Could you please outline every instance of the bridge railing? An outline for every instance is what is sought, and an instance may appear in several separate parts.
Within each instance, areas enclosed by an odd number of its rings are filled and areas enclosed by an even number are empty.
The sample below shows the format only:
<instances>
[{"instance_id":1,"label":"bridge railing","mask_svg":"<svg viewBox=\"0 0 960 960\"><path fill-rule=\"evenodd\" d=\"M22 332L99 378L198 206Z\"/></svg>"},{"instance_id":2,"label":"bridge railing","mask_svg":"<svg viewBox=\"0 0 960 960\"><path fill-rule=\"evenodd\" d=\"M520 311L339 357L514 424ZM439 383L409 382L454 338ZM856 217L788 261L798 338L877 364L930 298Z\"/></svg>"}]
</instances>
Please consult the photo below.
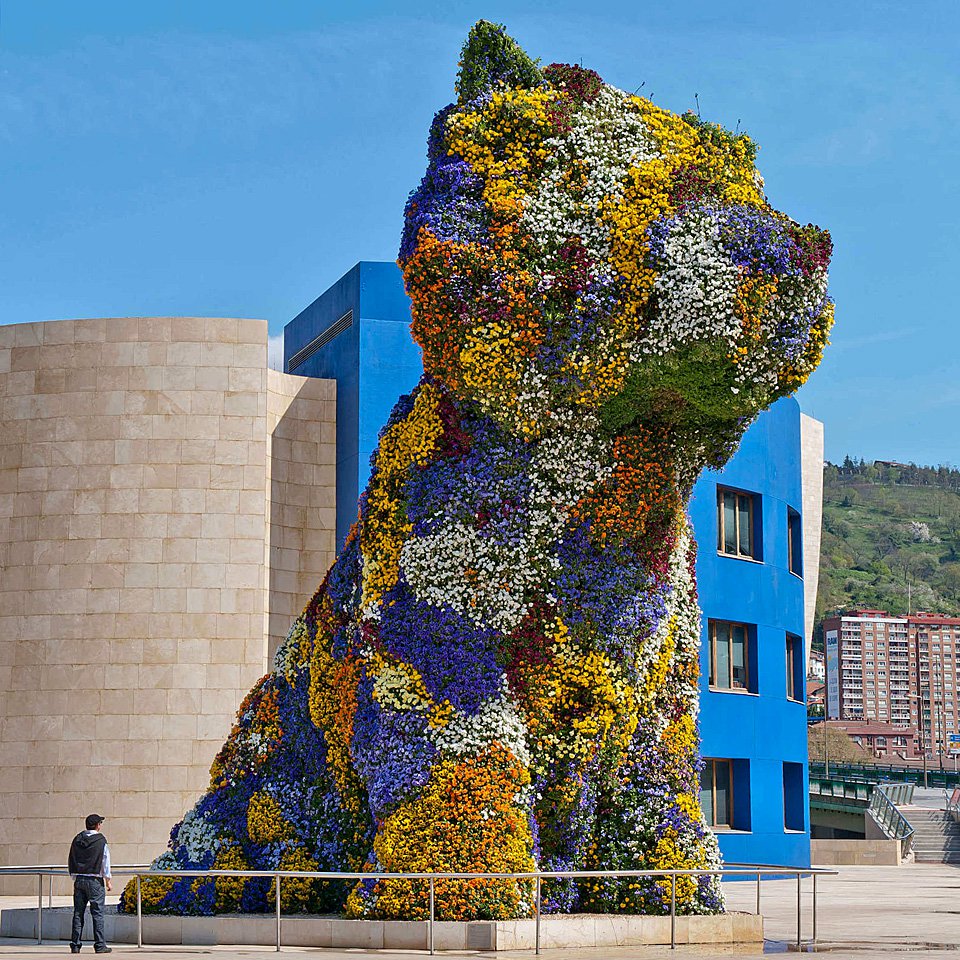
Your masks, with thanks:
<instances>
[{"instance_id":1,"label":"bridge railing","mask_svg":"<svg viewBox=\"0 0 960 960\"><path fill-rule=\"evenodd\" d=\"M866 782L908 782L918 785L924 784L924 772L922 767L887 765L881 764L839 763L831 761L829 765L831 776L852 781L859 780ZM926 784L931 787L937 787L951 789L960 787L960 772L928 766L926 773ZM809 768L811 776L823 776L825 772L825 764L821 761L810 761Z\"/></svg>"},{"instance_id":2,"label":"bridge railing","mask_svg":"<svg viewBox=\"0 0 960 960\"><path fill-rule=\"evenodd\" d=\"M824 875L835 876L839 871L816 867L804 868L777 865L732 863L712 869L696 869L556 871L536 871L519 873L390 873L269 870L153 870L142 865L118 866L112 869L112 876L132 876L136 882L137 948L143 948L142 881L164 877L229 878L269 877L275 882L276 951L282 950L281 882L285 879L308 879L324 881L353 880L419 880L428 882L428 945L430 954L434 955L435 883L439 880L501 880L532 881L534 885L535 954L541 953L541 901L542 881L554 879L620 878L650 877L670 881L670 913L671 949L676 948L676 897L678 877L756 878L756 913L760 915L762 879L796 877L797 886L797 923L796 950L803 950L802 928L803 916L802 879L812 877L812 945L817 943L817 878ZM37 944L43 943L43 878L48 876L51 902L53 876L70 876L66 866L0 866L0 876L35 876L38 884L37 917Z\"/></svg>"},{"instance_id":3,"label":"bridge railing","mask_svg":"<svg viewBox=\"0 0 960 960\"><path fill-rule=\"evenodd\" d=\"M809 794L827 798L833 798L853 801L864 806L869 804L874 787L871 782L856 780L850 780L837 776L828 777L811 774L809 778Z\"/></svg>"}]
</instances>

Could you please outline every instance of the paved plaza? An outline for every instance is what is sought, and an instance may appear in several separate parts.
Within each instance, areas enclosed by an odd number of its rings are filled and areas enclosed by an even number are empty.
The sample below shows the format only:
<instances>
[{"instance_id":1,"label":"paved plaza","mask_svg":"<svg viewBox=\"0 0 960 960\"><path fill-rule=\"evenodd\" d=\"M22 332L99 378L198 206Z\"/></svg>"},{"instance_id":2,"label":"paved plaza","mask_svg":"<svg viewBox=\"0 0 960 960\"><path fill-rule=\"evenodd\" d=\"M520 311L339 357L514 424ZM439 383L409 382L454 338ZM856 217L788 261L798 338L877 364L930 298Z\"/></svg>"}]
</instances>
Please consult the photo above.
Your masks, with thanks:
<instances>
[{"instance_id":1,"label":"paved plaza","mask_svg":"<svg viewBox=\"0 0 960 960\"><path fill-rule=\"evenodd\" d=\"M821 877L818 883L819 920L817 950L840 960L909 954L910 960L944 956L960 952L960 868L947 865L911 864L898 867L842 867L836 877ZM797 885L794 881L764 881L762 895L767 954L795 951L797 910ZM541 955L552 960L603 960L641 960L670 957L725 958L754 955L740 948L726 949L681 947L672 952L666 948L635 947L616 949L549 950ZM115 945L114 954L179 960L207 956L220 960L236 957L263 958L277 955L274 949L262 947L172 947ZM355 960L362 957L375 957L379 960L405 960L425 954L415 951L366 951L288 947L283 953L321 957L327 960ZM37 945L26 941L0 940L0 957L26 957L35 960L69 955L67 943ZM726 884L729 908L752 910L755 903L755 883ZM803 937L806 942L812 934L810 880L803 884ZM534 957L532 951L502 952L495 953L463 952L445 955L509 958L515 960ZM30 898L1 898L0 908L35 904ZM67 904L66 898L54 898L57 905ZM82 955L93 954L91 947L85 946Z\"/></svg>"}]
</instances>

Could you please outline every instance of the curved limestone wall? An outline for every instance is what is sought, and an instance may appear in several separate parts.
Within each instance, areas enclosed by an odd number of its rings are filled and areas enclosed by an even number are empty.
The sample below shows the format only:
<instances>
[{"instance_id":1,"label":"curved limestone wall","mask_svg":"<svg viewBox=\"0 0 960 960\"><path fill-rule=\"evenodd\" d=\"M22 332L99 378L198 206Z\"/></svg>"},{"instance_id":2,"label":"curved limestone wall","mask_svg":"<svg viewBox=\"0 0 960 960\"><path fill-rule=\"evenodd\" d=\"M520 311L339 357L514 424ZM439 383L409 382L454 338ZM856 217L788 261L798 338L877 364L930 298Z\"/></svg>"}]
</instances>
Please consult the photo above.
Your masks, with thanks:
<instances>
[{"instance_id":1,"label":"curved limestone wall","mask_svg":"<svg viewBox=\"0 0 960 960\"><path fill-rule=\"evenodd\" d=\"M267 327L265 321L203 318L121 318L0 326L0 863L61 863L85 812L102 812L115 862L145 862L164 848L168 831L207 784L209 763L228 732L239 701L264 671L270 653L333 559L335 516L335 384L267 371Z\"/></svg>"}]
</instances>

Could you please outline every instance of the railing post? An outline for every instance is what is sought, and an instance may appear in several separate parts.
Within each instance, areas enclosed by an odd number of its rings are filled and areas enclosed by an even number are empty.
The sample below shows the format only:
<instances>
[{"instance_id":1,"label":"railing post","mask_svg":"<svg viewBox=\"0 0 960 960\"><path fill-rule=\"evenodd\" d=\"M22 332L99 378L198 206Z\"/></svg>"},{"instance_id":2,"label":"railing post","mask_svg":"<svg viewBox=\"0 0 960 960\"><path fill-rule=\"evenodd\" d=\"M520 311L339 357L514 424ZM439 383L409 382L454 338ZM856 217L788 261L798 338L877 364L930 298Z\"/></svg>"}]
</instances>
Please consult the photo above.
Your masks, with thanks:
<instances>
[{"instance_id":1,"label":"railing post","mask_svg":"<svg viewBox=\"0 0 960 960\"><path fill-rule=\"evenodd\" d=\"M799 952L802 944L802 876L799 872L797 875L797 936L796 945Z\"/></svg>"},{"instance_id":2,"label":"railing post","mask_svg":"<svg viewBox=\"0 0 960 960\"><path fill-rule=\"evenodd\" d=\"M276 924L276 951L280 953L281 947L281 878L278 873L275 877Z\"/></svg>"},{"instance_id":3,"label":"railing post","mask_svg":"<svg viewBox=\"0 0 960 960\"><path fill-rule=\"evenodd\" d=\"M138 874L135 878L136 882L136 895L137 917L137 945L138 949L142 949L143 944L142 939L142 899L141 878Z\"/></svg>"},{"instance_id":4,"label":"railing post","mask_svg":"<svg viewBox=\"0 0 960 960\"><path fill-rule=\"evenodd\" d=\"M817 939L817 875L815 872L812 876L812 909L813 913L812 928L812 941L815 946Z\"/></svg>"},{"instance_id":5,"label":"railing post","mask_svg":"<svg viewBox=\"0 0 960 960\"><path fill-rule=\"evenodd\" d=\"M761 874L758 870L757 876L756 899L756 913L759 917L761 913Z\"/></svg>"},{"instance_id":6,"label":"railing post","mask_svg":"<svg viewBox=\"0 0 960 960\"><path fill-rule=\"evenodd\" d=\"M541 916L541 877L538 875L536 879L535 896L535 954L539 955L541 948L541 926L540 922Z\"/></svg>"},{"instance_id":7,"label":"railing post","mask_svg":"<svg viewBox=\"0 0 960 960\"><path fill-rule=\"evenodd\" d=\"M37 919L37 943L42 944L43 895L42 884L42 873L38 873L38 896Z\"/></svg>"},{"instance_id":8,"label":"railing post","mask_svg":"<svg viewBox=\"0 0 960 960\"><path fill-rule=\"evenodd\" d=\"M430 876L429 883L429 912L428 935L428 946L430 955L435 954L434 937L435 894L434 878Z\"/></svg>"},{"instance_id":9,"label":"railing post","mask_svg":"<svg viewBox=\"0 0 960 960\"><path fill-rule=\"evenodd\" d=\"M53 874L50 874L48 880L48 908L52 908L53 904L52 902L53 896L52 888L53 886Z\"/></svg>"},{"instance_id":10,"label":"railing post","mask_svg":"<svg viewBox=\"0 0 960 960\"><path fill-rule=\"evenodd\" d=\"M676 873L671 873L671 902L670 913L671 945L671 949L675 949L676 945Z\"/></svg>"}]
</instances>

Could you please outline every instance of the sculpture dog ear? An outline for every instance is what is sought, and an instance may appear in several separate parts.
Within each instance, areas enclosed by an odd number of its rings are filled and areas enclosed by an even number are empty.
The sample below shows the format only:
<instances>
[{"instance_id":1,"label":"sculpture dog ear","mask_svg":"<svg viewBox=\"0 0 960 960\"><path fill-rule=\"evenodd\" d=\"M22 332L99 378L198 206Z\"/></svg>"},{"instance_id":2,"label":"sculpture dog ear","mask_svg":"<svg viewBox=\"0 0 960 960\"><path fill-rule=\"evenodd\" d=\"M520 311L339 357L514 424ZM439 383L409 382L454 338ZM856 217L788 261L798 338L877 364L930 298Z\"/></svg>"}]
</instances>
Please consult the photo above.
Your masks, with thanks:
<instances>
[{"instance_id":1,"label":"sculpture dog ear","mask_svg":"<svg viewBox=\"0 0 960 960\"><path fill-rule=\"evenodd\" d=\"M504 26L480 19L471 29L463 48L456 85L457 98L460 104L473 99L485 91L500 83L511 87L528 88L538 87L545 82L536 62L507 34Z\"/></svg>"}]
</instances>

